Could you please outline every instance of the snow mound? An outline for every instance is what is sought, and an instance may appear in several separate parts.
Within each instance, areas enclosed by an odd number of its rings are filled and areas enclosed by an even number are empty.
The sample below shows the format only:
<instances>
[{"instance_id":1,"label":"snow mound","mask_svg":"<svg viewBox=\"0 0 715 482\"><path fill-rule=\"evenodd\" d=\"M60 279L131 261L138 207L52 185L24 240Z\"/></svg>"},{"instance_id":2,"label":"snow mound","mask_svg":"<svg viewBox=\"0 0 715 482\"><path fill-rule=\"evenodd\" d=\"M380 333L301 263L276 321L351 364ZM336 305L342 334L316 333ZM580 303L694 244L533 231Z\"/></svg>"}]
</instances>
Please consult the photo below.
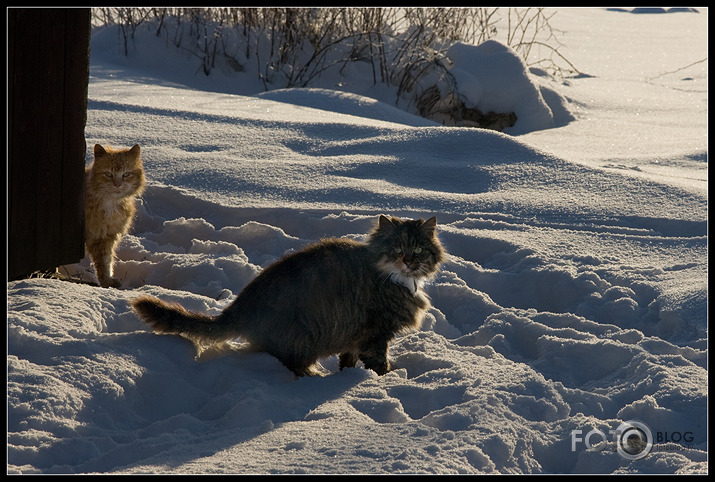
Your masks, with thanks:
<instances>
[{"instance_id":1,"label":"snow mound","mask_svg":"<svg viewBox=\"0 0 715 482\"><path fill-rule=\"evenodd\" d=\"M535 130L548 129L556 126L555 116L538 87L531 79L527 68L522 59L509 47L495 40L488 40L476 46L459 42L450 47L446 54L453 64L450 71L455 78L460 94L466 98L466 107L476 107L482 112L515 113L517 118L516 124L512 127L507 128L503 131L514 136ZM550 91L550 100L560 107L560 112L564 111L564 103L554 91ZM504 79L510 79L508 83L504 84Z\"/></svg>"},{"instance_id":2,"label":"snow mound","mask_svg":"<svg viewBox=\"0 0 715 482\"><path fill-rule=\"evenodd\" d=\"M324 110L333 113L342 113L353 116L358 115L371 119L411 126L437 126L438 124L424 118L414 115L375 99L356 94L325 89L307 88L291 88L274 90L260 93L257 97L295 105Z\"/></svg>"},{"instance_id":3,"label":"snow mound","mask_svg":"<svg viewBox=\"0 0 715 482\"><path fill-rule=\"evenodd\" d=\"M701 93L636 83L663 101L683 103L669 122L688 128L682 143L653 143L645 137L630 145L629 163L657 155L689 170L685 175L634 176L633 169L611 169L613 128L633 124L630 101L610 92L565 130L550 129L517 138L489 130L437 127L359 95L312 89L276 91L257 97L170 84L159 55L151 73L121 68L93 48L86 134L87 144L141 145L148 182L133 228L118 246L116 268L122 289L104 289L84 283L95 279L88 259L59 269L79 283L37 278L7 282L7 376L8 473L314 474L637 473L707 473L707 366L707 189L683 187L683 178L704 169ZM327 376L298 379L274 358L235 340L196 359L193 346L183 338L155 335L131 312L130 301L147 293L212 316L221 312L249 281L275 260L321 238L339 235L363 241L380 213L413 218L437 215L438 235L450 255L426 290L433 302L419 331L397 338L389 349L397 369L381 377L361 366L339 371L336 356L321 361ZM525 85L530 93L515 106L529 122L560 122L546 91ZM644 457L627 457L615 431L628 421L645 424L653 442ZM686 28L651 28L667 20L669 27L690 25L682 15L631 15L641 33L688 32ZM576 78L572 93L585 107L605 81ZM474 78L474 101L490 100L484 92L499 79L481 78L455 55L455 65ZM614 12L574 9L586 37L593 33L591 20L608 18ZM492 44L493 52L467 52L467 57L496 55L501 65L524 71L502 47ZM553 139L561 148L562 156L545 149ZM596 160L582 163L584 152Z\"/></svg>"}]
</instances>

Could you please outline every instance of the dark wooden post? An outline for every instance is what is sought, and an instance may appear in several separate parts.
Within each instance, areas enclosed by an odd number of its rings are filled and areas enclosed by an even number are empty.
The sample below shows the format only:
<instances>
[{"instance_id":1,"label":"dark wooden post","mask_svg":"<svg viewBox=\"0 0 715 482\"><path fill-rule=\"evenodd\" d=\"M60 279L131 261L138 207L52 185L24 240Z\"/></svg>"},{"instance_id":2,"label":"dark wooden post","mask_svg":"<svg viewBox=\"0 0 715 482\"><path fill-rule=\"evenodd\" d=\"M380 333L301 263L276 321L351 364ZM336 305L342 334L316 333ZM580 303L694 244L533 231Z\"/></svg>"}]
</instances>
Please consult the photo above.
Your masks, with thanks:
<instances>
[{"instance_id":1,"label":"dark wooden post","mask_svg":"<svg viewBox=\"0 0 715 482\"><path fill-rule=\"evenodd\" d=\"M61 265L79 261L84 255L84 170L86 149L84 135L86 119L89 69L90 13L88 8L8 8L8 19L8 278L13 279L40 270L49 270Z\"/></svg>"}]
</instances>

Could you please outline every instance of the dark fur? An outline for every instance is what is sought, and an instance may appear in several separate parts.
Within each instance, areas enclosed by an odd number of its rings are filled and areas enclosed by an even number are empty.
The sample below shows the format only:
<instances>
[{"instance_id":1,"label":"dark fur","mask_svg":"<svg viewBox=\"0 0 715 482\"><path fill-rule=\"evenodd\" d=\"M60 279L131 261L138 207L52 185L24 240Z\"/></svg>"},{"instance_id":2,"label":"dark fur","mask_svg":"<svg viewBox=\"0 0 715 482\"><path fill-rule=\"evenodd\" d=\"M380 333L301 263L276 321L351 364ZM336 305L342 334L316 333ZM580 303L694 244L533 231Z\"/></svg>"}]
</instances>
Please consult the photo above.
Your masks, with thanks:
<instances>
[{"instance_id":1,"label":"dark fur","mask_svg":"<svg viewBox=\"0 0 715 482\"><path fill-rule=\"evenodd\" d=\"M157 332L181 335L199 344L211 344L239 337L249 342L253 348L271 353L299 376L317 374L311 366L321 358L340 353L340 368L355 366L358 359L380 375L390 370L387 354L388 344L396 334L418 327L430 303L420 284L435 273L444 257L444 251L434 233L435 220L402 220L380 216L379 223L366 244L342 238L324 240L283 258L267 268L245 287L234 302L215 318L192 313L177 304L172 305L152 297L142 297L132 302L135 312Z\"/></svg>"}]
</instances>

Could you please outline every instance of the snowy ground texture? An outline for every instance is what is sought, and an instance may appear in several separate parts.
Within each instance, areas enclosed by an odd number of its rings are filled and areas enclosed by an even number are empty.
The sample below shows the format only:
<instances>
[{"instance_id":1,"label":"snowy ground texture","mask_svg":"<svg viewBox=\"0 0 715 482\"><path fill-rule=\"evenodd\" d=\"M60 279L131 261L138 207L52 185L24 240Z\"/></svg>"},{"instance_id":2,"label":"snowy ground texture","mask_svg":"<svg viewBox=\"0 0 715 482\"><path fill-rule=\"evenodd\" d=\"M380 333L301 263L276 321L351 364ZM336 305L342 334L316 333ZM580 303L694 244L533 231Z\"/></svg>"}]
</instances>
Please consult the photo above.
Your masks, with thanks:
<instances>
[{"instance_id":1,"label":"snowy ground texture","mask_svg":"<svg viewBox=\"0 0 715 482\"><path fill-rule=\"evenodd\" d=\"M500 81L507 90L515 82L536 86L523 103L551 110L556 123L548 130L524 113L511 135L475 129L441 127L367 97L324 89L277 91L254 96L197 78L162 46L146 46L142 57L155 59L150 69L138 55L122 58L106 37L93 40L87 128L88 156L95 141L125 148L140 143L149 182L135 226L119 247L116 273L124 282L119 291L45 278L8 282L8 473L704 473L707 467L707 60L707 11L639 14L608 9L564 9L551 21L565 31L563 52L585 75L560 83L530 75ZM433 302L421 331L396 339L390 350L398 369L382 377L360 367L339 372L335 358L323 360L329 376L298 379L270 355L236 350L196 362L193 347L183 339L152 334L129 309L131 299L148 293L208 314L218 314L260 270L286 253L325 236L363 237L381 213L410 217L437 216L440 238L451 255L427 290ZM636 461L620 452L610 431L631 420L648 426L654 442L648 455ZM85 260L67 269L92 280L90 264ZM462 48L460 65L469 71L470 51Z\"/></svg>"}]
</instances>

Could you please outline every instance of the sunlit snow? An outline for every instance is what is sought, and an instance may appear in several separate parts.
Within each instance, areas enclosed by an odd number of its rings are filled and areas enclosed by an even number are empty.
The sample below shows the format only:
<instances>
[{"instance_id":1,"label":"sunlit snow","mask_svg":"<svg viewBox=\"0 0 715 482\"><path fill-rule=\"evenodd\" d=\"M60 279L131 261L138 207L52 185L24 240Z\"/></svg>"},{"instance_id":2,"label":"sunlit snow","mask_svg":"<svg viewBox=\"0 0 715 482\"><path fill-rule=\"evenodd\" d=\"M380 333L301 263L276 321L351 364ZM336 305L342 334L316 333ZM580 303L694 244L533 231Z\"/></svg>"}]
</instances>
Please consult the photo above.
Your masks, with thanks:
<instances>
[{"instance_id":1,"label":"sunlit snow","mask_svg":"<svg viewBox=\"0 0 715 482\"><path fill-rule=\"evenodd\" d=\"M586 74L560 82L484 61L478 47L454 48L463 83L473 79L473 100L488 94L491 109L514 109L520 118L510 133L440 126L390 105L390 92L339 92L328 87L259 92L248 78L204 77L188 60L148 41L135 56L123 57L107 34L93 38L86 133L89 161L94 143L125 147L140 143L148 182L133 229L119 246L115 273L123 282L120 290L49 279L28 279L8 282L8 473L313 473L686 473L707 472L707 61L677 70L707 56L707 10L650 14L592 8L559 10L552 22L565 31L563 52ZM308 243L331 235L363 239L381 213L414 218L437 216L439 237L450 255L427 290L433 304L420 331L397 338L389 351L398 369L382 377L360 367L339 371L335 357L322 361L329 376L298 379L271 355L247 352L238 340L232 351L196 361L194 347L183 338L154 335L129 309L130 300L147 293L200 312L217 315L264 267ZM610 432L629 420L645 423L655 443L647 456L633 461L617 451ZM91 282L94 273L87 259L63 271ZM502 67L504 77L487 79Z\"/></svg>"}]
</instances>

